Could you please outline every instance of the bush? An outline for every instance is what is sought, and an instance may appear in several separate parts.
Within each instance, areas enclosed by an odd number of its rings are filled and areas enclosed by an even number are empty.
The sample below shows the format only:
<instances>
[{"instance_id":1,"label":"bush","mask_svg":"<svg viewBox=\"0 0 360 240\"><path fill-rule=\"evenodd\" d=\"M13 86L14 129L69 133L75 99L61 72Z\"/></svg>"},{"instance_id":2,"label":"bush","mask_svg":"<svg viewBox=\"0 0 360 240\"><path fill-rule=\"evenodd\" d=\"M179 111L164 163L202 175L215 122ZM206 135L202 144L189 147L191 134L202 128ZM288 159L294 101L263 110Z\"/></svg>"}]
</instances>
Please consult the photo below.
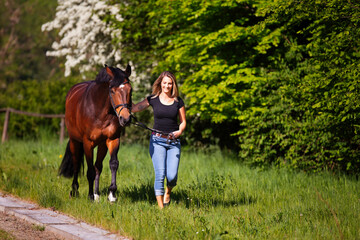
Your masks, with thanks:
<instances>
[{"instance_id":1,"label":"bush","mask_svg":"<svg viewBox=\"0 0 360 240\"><path fill-rule=\"evenodd\" d=\"M61 77L58 79L54 79L45 81L33 80L14 82L8 85L8 87L4 92L0 93L2 100L0 108L10 107L18 110L42 114L64 114L65 110L65 101L66 95L71 86L78 82L82 79L79 77L66 78ZM60 118L55 118L49 119L47 118L31 117L23 115L13 114L13 112L10 116L8 131L10 137L14 136L20 138L37 136L41 127L46 127L53 132L58 133L60 129Z\"/></svg>"}]
</instances>

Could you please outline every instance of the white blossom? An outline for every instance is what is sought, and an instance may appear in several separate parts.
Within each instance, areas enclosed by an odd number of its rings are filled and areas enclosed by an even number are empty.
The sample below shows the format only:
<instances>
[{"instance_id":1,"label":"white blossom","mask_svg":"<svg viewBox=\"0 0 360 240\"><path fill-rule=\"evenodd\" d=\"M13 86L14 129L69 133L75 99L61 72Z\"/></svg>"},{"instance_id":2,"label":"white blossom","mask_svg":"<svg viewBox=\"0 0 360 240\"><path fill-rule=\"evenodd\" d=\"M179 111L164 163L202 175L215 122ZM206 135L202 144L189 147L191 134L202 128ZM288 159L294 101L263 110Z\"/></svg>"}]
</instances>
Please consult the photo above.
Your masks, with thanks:
<instances>
[{"instance_id":1,"label":"white blossom","mask_svg":"<svg viewBox=\"0 0 360 240\"><path fill-rule=\"evenodd\" d=\"M107 63L113 65L121 60L121 46L112 44L112 40L120 38L121 30L113 28L102 19L106 16L110 14L120 21L124 20L119 13L119 8L117 5L111 6L107 5L106 1L100 0L58 0L55 19L42 25L42 31L51 31L57 29L59 30L60 41L52 43L52 50L46 53L47 56L62 57L66 57L65 68L65 76L69 76L73 67L78 66L81 73L91 70L93 67Z\"/></svg>"}]
</instances>

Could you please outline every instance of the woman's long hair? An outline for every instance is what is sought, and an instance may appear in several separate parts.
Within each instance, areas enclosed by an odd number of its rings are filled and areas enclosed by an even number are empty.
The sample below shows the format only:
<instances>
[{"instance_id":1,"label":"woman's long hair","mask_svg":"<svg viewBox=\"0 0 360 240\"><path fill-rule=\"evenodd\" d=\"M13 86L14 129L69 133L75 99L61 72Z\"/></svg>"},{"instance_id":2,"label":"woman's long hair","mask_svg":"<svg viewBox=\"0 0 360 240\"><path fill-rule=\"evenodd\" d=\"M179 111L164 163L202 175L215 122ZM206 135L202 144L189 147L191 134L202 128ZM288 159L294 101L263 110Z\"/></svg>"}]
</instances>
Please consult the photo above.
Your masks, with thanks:
<instances>
[{"instance_id":1,"label":"woman's long hair","mask_svg":"<svg viewBox=\"0 0 360 240\"><path fill-rule=\"evenodd\" d=\"M177 98L179 95L178 88L176 80L176 77L172 73L168 71L163 71L154 83L152 87L152 95L155 95L152 97L156 97L159 96L162 91L161 84L162 81L164 77L168 77L173 80L172 81L173 85L172 84L171 98L173 98L177 101L178 101Z\"/></svg>"}]
</instances>

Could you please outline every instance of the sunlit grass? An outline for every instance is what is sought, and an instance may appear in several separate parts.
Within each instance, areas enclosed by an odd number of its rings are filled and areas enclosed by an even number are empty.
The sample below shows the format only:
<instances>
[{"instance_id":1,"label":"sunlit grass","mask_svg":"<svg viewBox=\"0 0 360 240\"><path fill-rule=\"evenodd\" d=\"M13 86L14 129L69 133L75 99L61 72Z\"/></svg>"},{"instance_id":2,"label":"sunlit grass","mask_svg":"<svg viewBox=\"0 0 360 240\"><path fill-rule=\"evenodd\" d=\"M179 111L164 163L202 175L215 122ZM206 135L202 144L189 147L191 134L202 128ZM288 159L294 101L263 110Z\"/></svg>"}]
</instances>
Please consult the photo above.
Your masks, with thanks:
<instances>
[{"instance_id":1,"label":"sunlit grass","mask_svg":"<svg viewBox=\"0 0 360 240\"><path fill-rule=\"evenodd\" d=\"M265 171L251 169L235 159L224 156L218 149L206 154L197 152L183 151L181 159L179 173L178 185L174 190L170 207L161 211L157 207L153 190L153 173L152 164L147 148L139 145L122 145L119 154L120 165L117 178L118 190L118 201L111 205L106 199L107 189L110 183L111 174L108 166L109 156L104 160L104 167L100 182L101 196L100 202L94 203L87 200L88 184L85 176L80 178L80 197L75 199L69 199L69 193L72 180L57 176L58 167L62 159L66 143L59 145L57 139L41 139L37 141L10 141L0 146L0 188L5 191L36 202L45 207L51 207L85 221L117 233L139 239L279 239L360 239L359 225L360 219L360 182L352 177L322 173L317 175L273 169Z\"/></svg>"}]
</instances>

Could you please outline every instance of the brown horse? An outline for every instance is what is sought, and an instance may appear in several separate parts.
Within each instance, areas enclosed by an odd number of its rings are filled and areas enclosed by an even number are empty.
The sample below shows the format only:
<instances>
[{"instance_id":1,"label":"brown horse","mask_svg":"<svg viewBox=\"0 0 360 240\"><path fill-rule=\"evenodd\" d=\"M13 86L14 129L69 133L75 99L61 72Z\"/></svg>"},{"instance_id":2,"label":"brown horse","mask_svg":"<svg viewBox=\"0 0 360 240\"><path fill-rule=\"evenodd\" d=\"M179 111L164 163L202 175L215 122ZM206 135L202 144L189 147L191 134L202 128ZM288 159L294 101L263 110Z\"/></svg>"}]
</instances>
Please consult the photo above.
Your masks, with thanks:
<instances>
[{"instance_id":1,"label":"brown horse","mask_svg":"<svg viewBox=\"0 0 360 240\"><path fill-rule=\"evenodd\" d=\"M102 163L108 149L110 154L111 184L109 188L109 200L112 202L116 201L115 194L117 189L116 180L116 174L119 163L117 155L118 153L121 129L131 122L131 97L132 89L129 79L131 72L131 67L128 65L125 71L104 65L106 66L98 73L95 81L82 82L73 86L69 91L66 98L65 113L65 123L68 130L69 138L65 154L59 169L59 174L69 178L73 177L71 196L78 196L78 175L83 165L85 153L87 165L87 177L89 185L89 199L94 200L99 200L99 180L103 165ZM96 146L98 147L95 165L93 163L93 151ZM95 182L95 195L94 192L94 180Z\"/></svg>"}]
</instances>

